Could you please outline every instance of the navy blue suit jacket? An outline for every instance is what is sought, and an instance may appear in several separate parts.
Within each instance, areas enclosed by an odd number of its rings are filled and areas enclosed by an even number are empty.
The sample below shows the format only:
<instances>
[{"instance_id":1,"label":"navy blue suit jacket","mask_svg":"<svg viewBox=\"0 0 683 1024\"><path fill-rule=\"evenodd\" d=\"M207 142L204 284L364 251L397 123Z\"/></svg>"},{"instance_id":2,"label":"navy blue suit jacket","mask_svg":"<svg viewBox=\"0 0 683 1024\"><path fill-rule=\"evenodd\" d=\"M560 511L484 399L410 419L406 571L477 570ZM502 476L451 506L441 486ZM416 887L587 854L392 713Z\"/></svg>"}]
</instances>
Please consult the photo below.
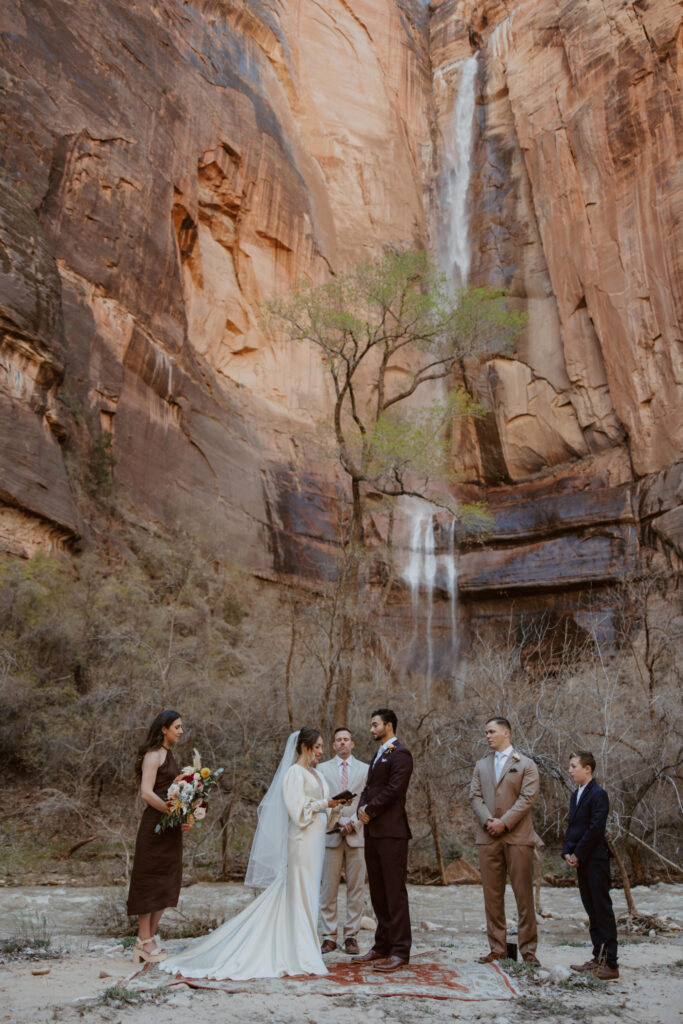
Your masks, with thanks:
<instances>
[{"instance_id":1,"label":"navy blue suit jacket","mask_svg":"<svg viewBox=\"0 0 683 1024\"><path fill-rule=\"evenodd\" d=\"M408 749L396 740L392 751L383 753L379 761L372 764L369 770L365 787L359 800L359 807L364 808L370 819L370 823L365 825L365 834L374 837L410 839L412 835L409 825L405 808L407 790L413 768L412 757Z\"/></svg>"},{"instance_id":2,"label":"navy blue suit jacket","mask_svg":"<svg viewBox=\"0 0 683 1024\"><path fill-rule=\"evenodd\" d=\"M607 819L609 812L609 797L593 778L586 786L577 807L576 801L577 791L573 792L570 799L569 821L565 836L563 848L563 856L574 853L581 866L591 859L607 859L610 855L605 833Z\"/></svg>"}]
</instances>

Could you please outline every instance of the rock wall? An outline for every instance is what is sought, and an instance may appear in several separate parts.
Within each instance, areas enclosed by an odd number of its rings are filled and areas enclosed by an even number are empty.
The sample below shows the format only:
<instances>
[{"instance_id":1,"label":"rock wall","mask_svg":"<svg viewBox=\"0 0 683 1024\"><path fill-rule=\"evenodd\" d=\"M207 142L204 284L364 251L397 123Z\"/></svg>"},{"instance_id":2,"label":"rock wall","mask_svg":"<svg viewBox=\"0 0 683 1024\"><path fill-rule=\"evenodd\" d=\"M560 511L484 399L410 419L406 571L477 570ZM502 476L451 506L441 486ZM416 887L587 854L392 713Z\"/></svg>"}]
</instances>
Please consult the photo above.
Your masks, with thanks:
<instances>
[{"instance_id":1,"label":"rock wall","mask_svg":"<svg viewBox=\"0 0 683 1024\"><path fill-rule=\"evenodd\" d=\"M0 12L0 414L0 545L19 554L76 541L85 531L63 456L75 432L112 435L117 485L142 516L210 533L252 572L326 576L336 542L335 477L312 453L311 436L328 402L324 374L315 353L268 336L259 322L259 302L303 276L317 281L387 244L436 246L439 229L438 188L451 116L465 59L478 52L473 162L468 198L472 282L502 284L529 316L528 329L514 350L465 368L465 383L491 411L485 419L455 428L453 450L462 495L487 498L498 523L488 548L462 549L459 568L464 618L475 623L551 609L580 618L596 595L636 564L643 540L673 558L683 557L683 369L681 351L681 18L676 0L433 0L429 8L417 0L150 0L146 4L60 0L6 0Z\"/></svg>"},{"instance_id":2,"label":"rock wall","mask_svg":"<svg viewBox=\"0 0 683 1024\"><path fill-rule=\"evenodd\" d=\"M33 554L45 544L56 544L82 530L59 445L67 434L56 392L64 373L65 345L59 276L52 253L34 213L21 202L15 192L0 181L0 435L0 535L9 551L18 554Z\"/></svg>"},{"instance_id":3,"label":"rock wall","mask_svg":"<svg viewBox=\"0 0 683 1024\"><path fill-rule=\"evenodd\" d=\"M273 341L259 325L259 302L304 276L316 280L388 242L425 245L427 236L423 194L429 139L429 72L426 11L406 0L327 3L226 0L155 0L142 4L57 0L7 0L0 13L1 81L2 260L0 264L4 379L0 380L1 414L18 425L12 443L0 455L0 480L4 545L21 551L16 524L40 543L74 540L81 533L64 469L56 423L76 410L96 439L101 429L112 433L117 484L144 515L213 532L251 569L272 569L272 510L277 467L311 468L301 454L302 443L324 411L327 396L320 363L311 351Z\"/></svg>"},{"instance_id":4,"label":"rock wall","mask_svg":"<svg viewBox=\"0 0 683 1024\"><path fill-rule=\"evenodd\" d=\"M512 358L489 363L487 380L492 396L507 480L521 480L549 466L627 444L633 473L637 478L678 460L683 449L683 364L680 346L683 173L680 157L682 116L679 79L681 8L675 0L639 3L530 0L476 4L447 0L434 15L432 52L436 67L446 66L453 82L451 93L436 90L441 116L451 103L462 59L477 48L480 55L478 149L472 184L472 281L498 281L522 298L529 315L529 331Z\"/></svg>"},{"instance_id":5,"label":"rock wall","mask_svg":"<svg viewBox=\"0 0 683 1024\"><path fill-rule=\"evenodd\" d=\"M436 82L437 164L442 163L466 59L478 53L474 154L469 193L470 282L504 286L528 315L528 329L514 350L467 369L468 386L491 412L483 421L464 425L454 440L454 459L470 494L486 495L497 521L494 539L487 551L468 550L462 558L460 584L471 620L536 613L560 603L575 610L610 600L600 590L637 566L642 523L655 515L648 538L677 560L683 552L680 499L683 443L683 369L681 341L683 165L681 161L681 10L674 0L593 3L589 0L489 0L483 3L445 0L432 6L431 50ZM661 515L648 497L653 487L663 489Z\"/></svg>"}]
</instances>

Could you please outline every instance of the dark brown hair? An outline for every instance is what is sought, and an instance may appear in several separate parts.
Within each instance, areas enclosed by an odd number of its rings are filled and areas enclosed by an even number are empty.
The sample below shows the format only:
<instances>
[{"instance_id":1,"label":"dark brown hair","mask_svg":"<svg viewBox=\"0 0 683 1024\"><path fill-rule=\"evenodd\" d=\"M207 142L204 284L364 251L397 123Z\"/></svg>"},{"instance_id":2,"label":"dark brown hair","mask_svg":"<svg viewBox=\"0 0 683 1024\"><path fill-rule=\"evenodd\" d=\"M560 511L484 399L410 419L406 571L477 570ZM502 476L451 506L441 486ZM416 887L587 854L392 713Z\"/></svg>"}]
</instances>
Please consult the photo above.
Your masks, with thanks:
<instances>
[{"instance_id":1,"label":"dark brown hair","mask_svg":"<svg viewBox=\"0 0 683 1024\"><path fill-rule=\"evenodd\" d=\"M138 778L141 778L142 772L142 763L146 753L152 750L160 749L163 744L164 736L162 729L168 728L177 720L182 717L177 711L170 709L165 709L156 716L150 726L145 740L138 750L135 762L135 773Z\"/></svg>"},{"instance_id":2,"label":"dark brown hair","mask_svg":"<svg viewBox=\"0 0 683 1024\"><path fill-rule=\"evenodd\" d=\"M344 731L348 732L352 739L352 734L350 729L347 728L349 727L343 726L338 726L334 731L333 737L336 738L337 734L342 731Z\"/></svg>"},{"instance_id":3,"label":"dark brown hair","mask_svg":"<svg viewBox=\"0 0 683 1024\"><path fill-rule=\"evenodd\" d=\"M578 760L583 767L589 767L592 773L594 773L596 769L596 762L593 754L589 751L579 751L571 753L570 760L574 758L578 759Z\"/></svg>"},{"instance_id":4,"label":"dark brown hair","mask_svg":"<svg viewBox=\"0 0 683 1024\"><path fill-rule=\"evenodd\" d=\"M311 750L321 735L320 731L311 727L303 727L299 733L296 746L296 751L297 755L301 755L303 747Z\"/></svg>"}]
</instances>

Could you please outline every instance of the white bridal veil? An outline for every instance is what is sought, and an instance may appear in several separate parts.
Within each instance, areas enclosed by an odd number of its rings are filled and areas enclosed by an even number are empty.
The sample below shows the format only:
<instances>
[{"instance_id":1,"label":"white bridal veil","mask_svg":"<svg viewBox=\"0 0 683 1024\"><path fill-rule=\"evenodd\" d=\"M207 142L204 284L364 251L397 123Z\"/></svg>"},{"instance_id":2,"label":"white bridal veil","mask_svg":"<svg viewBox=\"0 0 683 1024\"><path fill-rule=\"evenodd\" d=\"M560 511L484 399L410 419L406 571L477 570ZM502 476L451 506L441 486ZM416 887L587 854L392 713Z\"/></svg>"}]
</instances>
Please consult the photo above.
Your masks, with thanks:
<instances>
[{"instance_id":1,"label":"white bridal veil","mask_svg":"<svg viewBox=\"0 0 683 1024\"><path fill-rule=\"evenodd\" d=\"M288 737L283 756L268 790L258 808L258 822L251 849L244 884L258 888L265 888L278 878L283 877L287 867L287 847L288 815L283 796L283 785L286 772L297 761L296 746L299 730Z\"/></svg>"}]
</instances>

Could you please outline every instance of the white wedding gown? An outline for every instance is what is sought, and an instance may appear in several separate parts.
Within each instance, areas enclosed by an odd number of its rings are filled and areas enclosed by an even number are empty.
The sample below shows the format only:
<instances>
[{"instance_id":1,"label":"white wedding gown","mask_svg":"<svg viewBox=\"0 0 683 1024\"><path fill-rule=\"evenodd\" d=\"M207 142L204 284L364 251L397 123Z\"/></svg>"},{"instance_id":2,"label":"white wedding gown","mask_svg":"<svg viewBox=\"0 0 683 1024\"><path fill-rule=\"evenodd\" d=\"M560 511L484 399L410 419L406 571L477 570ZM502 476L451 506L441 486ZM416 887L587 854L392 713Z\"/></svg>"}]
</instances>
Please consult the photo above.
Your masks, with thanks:
<instances>
[{"instance_id":1,"label":"white wedding gown","mask_svg":"<svg viewBox=\"0 0 683 1024\"><path fill-rule=\"evenodd\" d=\"M170 957L158 965L162 970L189 978L226 979L241 980L305 974L323 975L328 973L321 956L317 928L320 889L328 821L338 817L339 809L328 809L329 789L324 779L295 763L287 770L283 784L283 794L288 816L287 863L286 874L273 882L238 915L182 953Z\"/></svg>"}]
</instances>

